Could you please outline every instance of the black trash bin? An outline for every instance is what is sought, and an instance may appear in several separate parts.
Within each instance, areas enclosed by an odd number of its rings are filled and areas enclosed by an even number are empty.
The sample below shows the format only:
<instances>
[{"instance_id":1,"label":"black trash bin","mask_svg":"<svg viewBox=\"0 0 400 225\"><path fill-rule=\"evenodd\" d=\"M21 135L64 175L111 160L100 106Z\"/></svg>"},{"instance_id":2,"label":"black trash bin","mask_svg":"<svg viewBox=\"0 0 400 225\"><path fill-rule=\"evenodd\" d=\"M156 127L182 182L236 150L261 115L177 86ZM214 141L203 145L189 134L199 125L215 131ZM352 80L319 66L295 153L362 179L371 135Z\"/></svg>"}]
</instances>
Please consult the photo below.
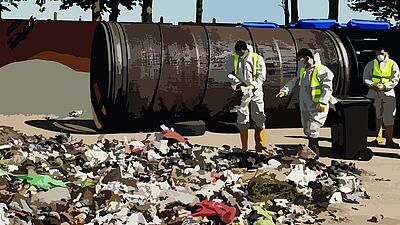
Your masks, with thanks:
<instances>
[{"instance_id":1,"label":"black trash bin","mask_svg":"<svg viewBox=\"0 0 400 225\"><path fill-rule=\"evenodd\" d=\"M368 117L371 100L367 98L361 97L337 96L338 102L335 106L336 110L333 114L333 123L331 129L332 151L338 153L341 158L348 159L354 159L371 160L373 153L367 146L368 124Z\"/></svg>"}]
</instances>

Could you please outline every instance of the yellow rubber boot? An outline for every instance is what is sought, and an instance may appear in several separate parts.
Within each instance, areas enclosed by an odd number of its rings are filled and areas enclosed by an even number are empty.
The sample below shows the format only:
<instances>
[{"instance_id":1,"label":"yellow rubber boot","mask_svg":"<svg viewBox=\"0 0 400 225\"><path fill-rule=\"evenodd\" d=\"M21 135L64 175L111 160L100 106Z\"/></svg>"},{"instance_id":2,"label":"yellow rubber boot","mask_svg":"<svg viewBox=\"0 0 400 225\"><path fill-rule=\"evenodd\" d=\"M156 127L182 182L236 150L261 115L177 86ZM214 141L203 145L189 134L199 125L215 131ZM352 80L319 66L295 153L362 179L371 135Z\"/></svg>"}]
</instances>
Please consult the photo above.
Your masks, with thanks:
<instances>
[{"instance_id":1,"label":"yellow rubber boot","mask_svg":"<svg viewBox=\"0 0 400 225\"><path fill-rule=\"evenodd\" d=\"M240 137L242 146L242 150L246 151L247 149L248 151L248 129L243 129L245 130L240 130Z\"/></svg>"},{"instance_id":2,"label":"yellow rubber boot","mask_svg":"<svg viewBox=\"0 0 400 225\"><path fill-rule=\"evenodd\" d=\"M383 139L383 130L382 123L381 119L378 120L377 118L376 123L376 130L378 131L376 139L378 143L382 143Z\"/></svg>"},{"instance_id":3,"label":"yellow rubber boot","mask_svg":"<svg viewBox=\"0 0 400 225\"><path fill-rule=\"evenodd\" d=\"M256 151L261 151L265 149L266 149L265 136L266 129L264 128L257 128L256 126L255 131L255 143L256 143L255 147Z\"/></svg>"},{"instance_id":4,"label":"yellow rubber boot","mask_svg":"<svg viewBox=\"0 0 400 225\"><path fill-rule=\"evenodd\" d=\"M383 139L383 130L382 125L379 129L376 139L379 143L382 143Z\"/></svg>"}]
</instances>

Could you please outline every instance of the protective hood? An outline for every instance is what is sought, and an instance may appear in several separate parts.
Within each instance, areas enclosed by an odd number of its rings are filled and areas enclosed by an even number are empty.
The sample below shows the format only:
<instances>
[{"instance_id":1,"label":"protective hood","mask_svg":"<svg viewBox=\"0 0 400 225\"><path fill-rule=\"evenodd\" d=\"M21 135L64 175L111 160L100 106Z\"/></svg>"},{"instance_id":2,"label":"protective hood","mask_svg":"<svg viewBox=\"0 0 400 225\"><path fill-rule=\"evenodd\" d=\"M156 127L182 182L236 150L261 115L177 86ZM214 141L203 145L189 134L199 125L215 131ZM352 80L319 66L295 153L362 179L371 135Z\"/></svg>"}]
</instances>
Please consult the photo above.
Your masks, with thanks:
<instances>
[{"instance_id":1,"label":"protective hood","mask_svg":"<svg viewBox=\"0 0 400 225\"><path fill-rule=\"evenodd\" d=\"M244 58L248 60L252 60L253 48L251 45L247 44L247 47L248 51L245 51L247 52L243 55L243 59Z\"/></svg>"},{"instance_id":2,"label":"protective hood","mask_svg":"<svg viewBox=\"0 0 400 225\"><path fill-rule=\"evenodd\" d=\"M310 67L313 67L317 65L317 64L321 64L320 54L314 50L310 49L311 53L312 52L314 59L314 64Z\"/></svg>"},{"instance_id":3,"label":"protective hood","mask_svg":"<svg viewBox=\"0 0 400 225\"><path fill-rule=\"evenodd\" d=\"M321 64L320 54L319 53L315 53L314 56L315 65L316 64Z\"/></svg>"}]
</instances>

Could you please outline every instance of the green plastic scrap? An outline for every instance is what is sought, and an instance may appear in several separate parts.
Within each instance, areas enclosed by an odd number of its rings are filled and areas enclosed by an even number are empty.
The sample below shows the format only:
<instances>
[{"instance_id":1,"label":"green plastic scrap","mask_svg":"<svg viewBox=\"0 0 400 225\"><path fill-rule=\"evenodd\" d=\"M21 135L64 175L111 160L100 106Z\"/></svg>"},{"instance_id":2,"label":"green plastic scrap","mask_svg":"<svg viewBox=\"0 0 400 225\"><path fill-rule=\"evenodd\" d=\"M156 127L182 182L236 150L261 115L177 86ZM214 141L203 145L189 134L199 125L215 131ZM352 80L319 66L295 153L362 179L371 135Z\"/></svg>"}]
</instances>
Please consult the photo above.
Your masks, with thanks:
<instances>
[{"instance_id":1,"label":"green plastic scrap","mask_svg":"<svg viewBox=\"0 0 400 225\"><path fill-rule=\"evenodd\" d=\"M254 223L254 225L275 225L275 223L273 221L273 217L275 214L275 212L270 211L266 210L261 207L257 205L255 205L251 207L256 213L262 216L263 217L259 217Z\"/></svg>"},{"instance_id":2,"label":"green plastic scrap","mask_svg":"<svg viewBox=\"0 0 400 225\"><path fill-rule=\"evenodd\" d=\"M89 178L84 179L86 180L81 181L81 183L80 183L82 188L88 187L92 187L96 185L97 183L97 181Z\"/></svg>"},{"instance_id":3,"label":"green plastic scrap","mask_svg":"<svg viewBox=\"0 0 400 225\"><path fill-rule=\"evenodd\" d=\"M6 171L0 169L0 176L6 175L13 176L21 180L25 180L27 182L31 185L35 186L36 188L40 188L46 190L53 189L51 188L58 187L66 187L66 183L62 181L54 179L46 175L34 174L13 174Z\"/></svg>"}]
</instances>

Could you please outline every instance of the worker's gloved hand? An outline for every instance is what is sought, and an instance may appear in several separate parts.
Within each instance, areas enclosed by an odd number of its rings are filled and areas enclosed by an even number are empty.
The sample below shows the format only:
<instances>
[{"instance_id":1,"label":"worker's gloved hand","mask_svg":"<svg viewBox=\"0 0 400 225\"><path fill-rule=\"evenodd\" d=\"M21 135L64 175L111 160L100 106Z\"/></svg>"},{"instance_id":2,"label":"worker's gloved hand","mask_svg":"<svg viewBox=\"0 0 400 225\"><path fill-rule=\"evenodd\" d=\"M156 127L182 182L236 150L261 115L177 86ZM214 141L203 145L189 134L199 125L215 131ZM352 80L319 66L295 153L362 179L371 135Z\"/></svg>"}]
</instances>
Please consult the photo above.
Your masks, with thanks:
<instances>
[{"instance_id":1,"label":"worker's gloved hand","mask_svg":"<svg viewBox=\"0 0 400 225\"><path fill-rule=\"evenodd\" d=\"M284 91L283 91L281 91L275 96L281 98L287 95L286 94Z\"/></svg>"},{"instance_id":2,"label":"worker's gloved hand","mask_svg":"<svg viewBox=\"0 0 400 225\"><path fill-rule=\"evenodd\" d=\"M241 87L246 87L246 84L242 82L239 83L237 83L230 86L235 90L241 90Z\"/></svg>"},{"instance_id":3,"label":"worker's gloved hand","mask_svg":"<svg viewBox=\"0 0 400 225\"><path fill-rule=\"evenodd\" d=\"M247 89L252 90L255 88L253 85L250 85L246 87Z\"/></svg>"},{"instance_id":4,"label":"worker's gloved hand","mask_svg":"<svg viewBox=\"0 0 400 225\"><path fill-rule=\"evenodd\" d=\"M369 87L371 88L371 89L377 92L379 91L379 89L376 83L375 83Z\"/></svg>"},{"instance_id":5,"label":"worker's gloved hand","mask_svg":"<svg viewBox=\"0 0 400 225\"><path fill-rule=\"evenodd\" d=\"M378 90L381 91L385 90L385 88L384 84L379 83L377 86Z\"/></svg>"},{"instance_id":6,"label":"worker's gloved hand","mask_svg":"<svg viewBox=\"0 0 400 225\"><path fill-rule=\"evenodd\" d=\"M322 103L317 103L316 108L319 112L323 112L327 109L327 105L326 105Z\"/></svg>"}]
</instances>

